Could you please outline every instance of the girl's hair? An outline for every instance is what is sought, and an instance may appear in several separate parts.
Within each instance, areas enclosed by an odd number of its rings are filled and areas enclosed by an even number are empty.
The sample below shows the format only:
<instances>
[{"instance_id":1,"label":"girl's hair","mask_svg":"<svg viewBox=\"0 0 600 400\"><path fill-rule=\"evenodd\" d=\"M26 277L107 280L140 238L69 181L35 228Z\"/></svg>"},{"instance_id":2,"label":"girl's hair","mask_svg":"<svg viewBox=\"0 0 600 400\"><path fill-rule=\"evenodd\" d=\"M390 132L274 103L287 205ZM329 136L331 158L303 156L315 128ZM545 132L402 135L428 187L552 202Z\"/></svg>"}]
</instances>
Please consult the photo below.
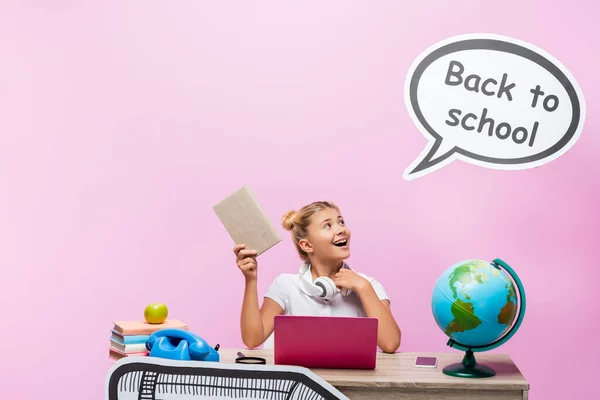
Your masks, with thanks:
<instances>
[{"instance_id":1,"label":"girl's hair","mask_svg":"<svg viewBox=\"0 0 600 400\"><path fill-rule=\"evenodd\" d=\"M311 221L311 217L318 212L328 208L337 210L339 212L338 206L329 201L316 201L301 208L300 211L291 210L285 213L282 219L282 224L285 230L291 231L293 241L301 259L308 262L308 254L299 246L299 241L307 237L308 233L308 227Z\"/></svg>"}]
</instances>

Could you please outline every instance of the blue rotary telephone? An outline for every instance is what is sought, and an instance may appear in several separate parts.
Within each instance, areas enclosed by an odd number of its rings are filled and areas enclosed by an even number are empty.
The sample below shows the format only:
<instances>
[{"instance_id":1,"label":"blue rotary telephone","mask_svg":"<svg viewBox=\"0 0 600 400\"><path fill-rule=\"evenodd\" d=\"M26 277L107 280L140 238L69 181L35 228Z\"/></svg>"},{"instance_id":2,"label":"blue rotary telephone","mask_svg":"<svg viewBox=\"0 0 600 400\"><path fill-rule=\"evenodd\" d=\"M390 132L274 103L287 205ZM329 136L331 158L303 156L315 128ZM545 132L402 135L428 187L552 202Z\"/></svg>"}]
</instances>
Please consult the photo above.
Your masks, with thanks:
<instances>
[{"instance_id":1,"label":"blue rotary telephone","mask_svg":"<svg viewBox=\"0 0 600 400\"><path fill-rule=\"evenodd\" d=\"M209 361L220 362L220 356L218 352L218 344L216 348L210 347L204 339L184 329L172 328L160 330L152 333L146 343L146 347L150 352L148 356L169 359L180 360Z\"/></svg>"}]
</instances>

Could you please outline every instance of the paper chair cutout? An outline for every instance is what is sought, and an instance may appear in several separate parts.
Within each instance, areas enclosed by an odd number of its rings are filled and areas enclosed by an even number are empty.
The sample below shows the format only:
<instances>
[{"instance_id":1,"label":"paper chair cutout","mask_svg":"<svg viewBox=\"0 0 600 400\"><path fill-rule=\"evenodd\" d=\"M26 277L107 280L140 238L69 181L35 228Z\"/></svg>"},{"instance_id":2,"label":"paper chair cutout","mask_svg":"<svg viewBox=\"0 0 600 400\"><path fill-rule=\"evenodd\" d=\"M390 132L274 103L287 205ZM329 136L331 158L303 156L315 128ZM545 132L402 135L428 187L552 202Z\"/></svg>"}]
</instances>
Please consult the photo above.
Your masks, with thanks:
<instances>
[{"instance_id":1,"label":"paper chair cutout","mask_svg":"<svg viewBox=\"0 0 600 400\"><path fill-rule=\"evenodd\" d=\"M307 368L293 366L232 364L197 361L184 361L150 357L127 357L116 361L109 370L105 382L105 400L188 400L211 399L261 399L284 400L299 399L322 400L345 400L349 399L333 386Z\"/></svg>"}]
</instances>

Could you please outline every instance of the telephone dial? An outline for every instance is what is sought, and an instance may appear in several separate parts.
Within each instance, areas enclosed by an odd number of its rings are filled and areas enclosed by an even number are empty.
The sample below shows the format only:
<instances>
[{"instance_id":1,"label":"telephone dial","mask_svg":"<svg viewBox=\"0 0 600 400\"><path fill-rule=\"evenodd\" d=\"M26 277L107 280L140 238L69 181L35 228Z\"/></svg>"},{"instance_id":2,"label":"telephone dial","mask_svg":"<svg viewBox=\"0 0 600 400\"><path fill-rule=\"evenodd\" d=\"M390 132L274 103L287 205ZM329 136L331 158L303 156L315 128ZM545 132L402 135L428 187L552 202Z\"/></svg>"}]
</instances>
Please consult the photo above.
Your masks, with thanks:
<instances>
[{"instance_id":1,"label":"telephone dial","mask_svg":"<svg viewBox=\"0 0 600 400\"><path fill-rule=\"evenodd\" d=\"M148 356L168 359L181 360L206 361L211 361L220 362L220 356L218 352L218 346L213 348L202 338L186 330L174 328L160 330L152 333L146 343L146 347L150 352Z\"/></svg>"}]
</instances>

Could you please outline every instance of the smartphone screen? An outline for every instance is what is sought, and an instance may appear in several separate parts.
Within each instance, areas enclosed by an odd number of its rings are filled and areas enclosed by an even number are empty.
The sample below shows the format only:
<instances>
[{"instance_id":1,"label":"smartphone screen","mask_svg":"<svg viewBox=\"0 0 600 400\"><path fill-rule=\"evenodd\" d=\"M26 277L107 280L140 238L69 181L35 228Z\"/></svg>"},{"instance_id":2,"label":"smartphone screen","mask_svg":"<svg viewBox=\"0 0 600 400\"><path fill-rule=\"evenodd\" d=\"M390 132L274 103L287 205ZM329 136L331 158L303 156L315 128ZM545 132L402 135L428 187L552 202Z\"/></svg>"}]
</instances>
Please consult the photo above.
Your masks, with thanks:
<instances>
[{"instance_id":1,"label":"smartphone screen","mask_svg":"<svg viewBox=\"0 0 600 400\"><path fill-rule=\"evenodd\" d=\"M415 366L418 367L424 367L435 368L437 365L437 358L435 357L417 357L415 362Z\"/></svg>"}]
</instances>

